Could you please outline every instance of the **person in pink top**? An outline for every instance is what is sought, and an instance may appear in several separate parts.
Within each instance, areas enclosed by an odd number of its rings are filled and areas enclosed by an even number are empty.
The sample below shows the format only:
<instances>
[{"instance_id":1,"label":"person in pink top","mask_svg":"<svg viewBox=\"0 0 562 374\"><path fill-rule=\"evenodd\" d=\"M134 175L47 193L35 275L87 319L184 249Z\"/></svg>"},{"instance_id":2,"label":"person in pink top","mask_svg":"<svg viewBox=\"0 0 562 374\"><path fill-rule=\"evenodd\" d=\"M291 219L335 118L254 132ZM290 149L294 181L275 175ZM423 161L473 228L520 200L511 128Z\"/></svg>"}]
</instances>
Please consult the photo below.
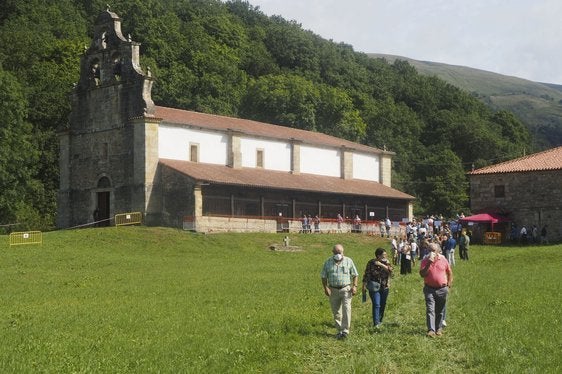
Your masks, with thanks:
<instances>
[{"instance_id":1,"label":"person in pink top","mask_svg":"<svg viewBox=\"0 0 562 374\"><path fill-rule=\"evenodd\" d=\"M438 243L431 243L429 246L429 254L421 261L419 275L424 278L424 286L423 290L426 304L426 312L427 336L432 337L442 335L444 313L449 289L453 281L453 275L452 270L445 256L441 255L441 249Z\"/></svg>"}]
</instances>

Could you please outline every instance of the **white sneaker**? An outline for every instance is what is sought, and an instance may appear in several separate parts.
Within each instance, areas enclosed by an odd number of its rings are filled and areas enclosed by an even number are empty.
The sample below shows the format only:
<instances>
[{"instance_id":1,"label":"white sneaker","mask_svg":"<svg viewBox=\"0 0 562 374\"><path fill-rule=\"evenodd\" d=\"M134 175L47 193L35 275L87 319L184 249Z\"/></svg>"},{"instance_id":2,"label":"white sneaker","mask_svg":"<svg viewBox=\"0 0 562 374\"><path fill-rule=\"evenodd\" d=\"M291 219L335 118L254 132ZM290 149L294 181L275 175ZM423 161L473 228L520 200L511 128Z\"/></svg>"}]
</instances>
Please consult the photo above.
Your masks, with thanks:
<instances>
[{"instance_id":1,"label":"white sneaker","mask_svg":"<svg viewBox=\"0 0 562 374\"><path fill-rule=\"evenodd\" d=\"M447 326L447 324L445 320L442 321L442 326L445 327Z\"/></svg>"}]
</instances>

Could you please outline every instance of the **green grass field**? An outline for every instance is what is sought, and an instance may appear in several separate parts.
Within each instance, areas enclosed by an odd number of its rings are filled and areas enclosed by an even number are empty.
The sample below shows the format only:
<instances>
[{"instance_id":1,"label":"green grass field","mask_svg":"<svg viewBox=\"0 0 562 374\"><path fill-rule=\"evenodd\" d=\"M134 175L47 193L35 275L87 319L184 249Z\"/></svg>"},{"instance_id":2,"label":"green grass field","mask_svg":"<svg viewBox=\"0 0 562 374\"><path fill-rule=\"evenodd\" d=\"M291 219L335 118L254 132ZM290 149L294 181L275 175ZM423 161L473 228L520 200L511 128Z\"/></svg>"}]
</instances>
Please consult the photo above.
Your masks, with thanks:
<instances>
[{"instance_id":1,"label":"green grass field","mask_svg":"<svg viewBox=\"0 0 562 374\"><path fill-rule=\"evenodd\" d=\"M345 341L335 341L328 301L322 291L319 274L322 263L331 254L331 245L341 242L361 273L378 245L389 247L388 243L372 237L354 234L291 235L291 243L303 250L293 252L271 251L268 246L282 243L282 234L225 234L205 235L164 228L114 227L43 233L43 245L9 246L7 236L0 236L0 283L0 328L3 342L0 348L0 373L402 373L423 372L446 373L556 373L562 370L562 336L560 324L562 245L518 247L473 246L469 263L457 261L455 283L450 295L446 330L443 337L426 338L422 281L415 266L413 274L393 278L383 329L375 332L371 325L371 303L362 304L360 296L354 299L351 336Z\"/></svg>"}]
</instances>

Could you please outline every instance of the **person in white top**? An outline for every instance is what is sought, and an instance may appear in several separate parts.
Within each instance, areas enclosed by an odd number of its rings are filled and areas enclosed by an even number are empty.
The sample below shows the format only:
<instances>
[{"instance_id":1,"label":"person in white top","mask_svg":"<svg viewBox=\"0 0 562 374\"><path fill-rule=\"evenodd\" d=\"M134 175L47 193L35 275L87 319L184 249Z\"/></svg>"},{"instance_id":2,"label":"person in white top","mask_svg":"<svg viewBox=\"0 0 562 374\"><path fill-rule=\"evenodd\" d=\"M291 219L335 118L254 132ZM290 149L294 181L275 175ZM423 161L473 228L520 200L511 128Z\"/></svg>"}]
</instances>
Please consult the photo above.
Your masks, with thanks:
<instances>
[{"instance_id":1,"label":"person in white top","mask_svg":"<svg viewBox=\"0 0 562 374\"><path fill-rule=\"evenodd\" d=\"M410 242L410 252L411 256L412 266L415 266L415 261L417 256L418 246L416 240L412 239Z\"/></svg>"}]
</instances>

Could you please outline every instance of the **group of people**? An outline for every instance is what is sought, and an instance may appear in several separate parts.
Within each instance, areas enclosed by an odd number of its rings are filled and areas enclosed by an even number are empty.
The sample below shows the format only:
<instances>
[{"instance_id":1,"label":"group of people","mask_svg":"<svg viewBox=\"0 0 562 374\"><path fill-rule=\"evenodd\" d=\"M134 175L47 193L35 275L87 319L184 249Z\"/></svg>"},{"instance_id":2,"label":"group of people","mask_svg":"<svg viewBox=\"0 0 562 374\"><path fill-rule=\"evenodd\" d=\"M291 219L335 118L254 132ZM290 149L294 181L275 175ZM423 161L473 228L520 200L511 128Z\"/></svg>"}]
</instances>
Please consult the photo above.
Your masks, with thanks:
<instances>
[{"instance_id":1,"label":"group of people","mask_svg":"<svg viewBox=\"0 0 562 374\"><path fill-rule=\"evenodd\" d=\"M332 250L332 256L325 261L321 271L321 279L325 295L329 298L332 313L337 331L336 339L346 339L349 333L351 324L351 300L358 292L359 273L352 259L344 255L344 246L337 243ZM453 275L452 268L447 259L441 252L441 245L435 241L430 241L427 246L427 252L421 260L419 274L424 280L423 292L426 306L426 314L427 336L434 337L442 334L443 328L446 324L445 320L447 295L453 281ZM394 268L389 260L385 249L380 247L375 250L373 259L369 260L363 273L361 290L365 301L368 293L372 306L372 321L375 329L379 329L383 321L390 288L390 281Z\"/></svg>"},{"instance_id":2,"label":"group of people","mask_svg":"<svg viewBox=\"0 0 562 374\"><path fill-rule=\"evenodd\" d=\"M302 222L302 233L311 233L313 232L312 225L314 228L314 232L320 232L320 219L318 215L316 215L313 217L310 215L303 215Z\"/></svg>"},{"instance_id":3,"label":"group of people","mask_svg":"<svg viewBox=\"0 0 562 374\"><path fill-rule=\"evenodd\" d=\"M406 237L399 238L395 235L391 242L393 264L400 267L400 274L408 274L412 272L412 267L416 265L416 260L421 260L431 251L429 245L432 241L440 244L444 256L451 265L456 265L455 252L458 244L460 258L467 261L469 258L470 237L468 231L463 229L457 236L450 231L446 227L440 234L430 235L423 233L419 235L411 234Z\"/></svg>"},{"instance_id":4,"label":"group of people","mask_svg":"<svg viewBox=\"0 0 562 374\"><path fill-rule=\"evenodd\" d=\"M547 224L543 225L543 226L539 233L538 225L533 225L528 229L526 225L523 225L519 231L517 226L514 222L511 227L510 237L512 242L522 244L530 244L528 243L537 244L548 244L547 233Z\"/></svg>"}]
</instances>

